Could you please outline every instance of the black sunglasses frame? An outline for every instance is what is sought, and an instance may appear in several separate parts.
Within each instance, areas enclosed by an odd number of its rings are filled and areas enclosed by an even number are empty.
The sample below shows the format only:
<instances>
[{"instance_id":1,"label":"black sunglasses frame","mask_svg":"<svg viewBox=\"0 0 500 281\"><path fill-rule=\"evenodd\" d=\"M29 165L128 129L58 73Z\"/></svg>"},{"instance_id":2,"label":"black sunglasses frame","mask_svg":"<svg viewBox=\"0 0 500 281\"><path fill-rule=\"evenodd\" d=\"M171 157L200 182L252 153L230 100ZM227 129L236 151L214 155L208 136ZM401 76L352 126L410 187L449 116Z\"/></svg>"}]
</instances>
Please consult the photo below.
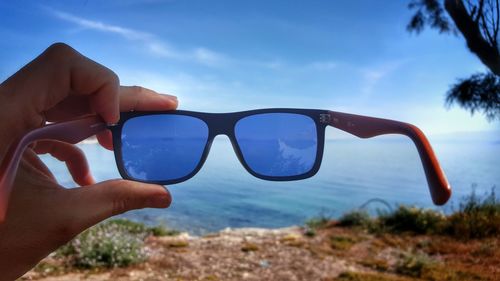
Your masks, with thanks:
<instances>
[{"instance_id":1,"label":"black sunglasses frame","mask_svg":"<svg viewBox=\"0 0 500 281\"><path fill-rule=\"evenodd\" d=\"M144 112L140 111L122 112L118 123L108 126L112 133L115 159L120 175L125 179L163 185L169 185L183 182L195 176L200 170L204 164L208 156L212 144L215 137L219 135L225 135L229 138L238 159L245 169L252 175L263 180L276 181L289 181L305 179L313 176L319 171L323 157L325 134L325 129L329 121L327 117L329 112L328 110L307 109L299 109L278 108L274 109L262 109L228 113L208 113L182 110L168 111L152 111ZM179 115L190 116L201 120L207 124L209 132L205 146L200 160L195 169L189 174L183 177L177 179L160 181L147 181L135 178L128 174L123 164L121 135L124 124L131 119L142 116L152 116L154 115ZM235 136L235 127L238 121L246 117L266 113L290 113L304 115L310 117L316 126L317 138L317 148L315 161L311 169L307 172L302 174L291 176L269 176L260 174L252 170L245 160Z\"/></svg>"},{"instance_id":2,"label":"black sunglasses frame","mask_svg":"<svg viewBox=\"0 0 500 281\"><path fill-rule=\"evenodd\" d=\"M124 122L134 117L158 114L181 114L196 117L205 121L209 128L209 135L201 161L193 172L185 177L176 180L153 182L160 184L170 184L182 182L192 177L200 170L208 155L213 139L220 134L225 134L230 138L236 153L240 161L249 173L261 179L281 181L304 179L312 176L319 170L323 154L325 126L330 126L361 138L370 138L382 135L392 134L405 135L413 141L418 152L423 166L432 200L437 205L443 205L448 201L452 193L451 187L425 134L417 127L411 124L399 121L333 111L310 109L262 109L231 113L207 113L184 111L146 112L132 112L122 113L120 123L107 126L99 116L86 116L72 120L50 124L27 132L18 138L11 144L0 165L0 223L5 219L9 198L18 167L24 151L30 144L39 140L50 139L74 144L108 129L112 131L116 163L122 177L126 179L133 179L126 172L122 164L121 143L121 134ZM311 117L316 125L318 137L317 156L313 168L307 173L300 175L288 177L272 177L260 175L249 168L244 159L235 139L234 128L238 120L247 116L264 113L281 113L279 112L301 114Z\"/></svg>"}]
</instances>

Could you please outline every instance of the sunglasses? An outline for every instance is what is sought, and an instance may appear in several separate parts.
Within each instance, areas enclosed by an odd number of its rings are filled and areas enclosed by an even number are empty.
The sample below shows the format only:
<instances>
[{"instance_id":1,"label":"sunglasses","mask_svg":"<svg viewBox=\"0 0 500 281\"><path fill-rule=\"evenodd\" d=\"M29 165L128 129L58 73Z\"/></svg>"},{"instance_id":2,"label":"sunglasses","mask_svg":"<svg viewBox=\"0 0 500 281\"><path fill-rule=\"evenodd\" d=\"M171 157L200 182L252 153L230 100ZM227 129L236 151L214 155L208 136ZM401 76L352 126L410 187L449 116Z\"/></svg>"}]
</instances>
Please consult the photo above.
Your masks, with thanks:
<instances>
[{"instance_id":1,"label":"sunglasses","mask_svg":"<svg viewBox=\"0 0 500 281\"><path fill-rule=\"evenodd\" d=\"M260 179L275 181L288 181L304 179L314 176L320 168L323 153L326 126L331 126L362 138L367 138L387 134L400 134L408 136L415 144L420 156L433 202L437 205L444 205L451 195L451 188L427 139L420 129L413 125L397 121L331 111L311 109L261 109L232 113L208 113L179 110L159 112L123 112L118 124L107 125L98 117L92 116L76 120L52 124L31 131L12 144L0 167L0 218L3 218L15 173L24 149L32 142L43 139L52 139L72 143L77 143L108 128L112 132L115 157L118 170L124 179L165 185L183 182L194 176L201 168L209 153L212 142L217 135L227 135L240 162L249 173Z\"/></svg>"}]
</instances>

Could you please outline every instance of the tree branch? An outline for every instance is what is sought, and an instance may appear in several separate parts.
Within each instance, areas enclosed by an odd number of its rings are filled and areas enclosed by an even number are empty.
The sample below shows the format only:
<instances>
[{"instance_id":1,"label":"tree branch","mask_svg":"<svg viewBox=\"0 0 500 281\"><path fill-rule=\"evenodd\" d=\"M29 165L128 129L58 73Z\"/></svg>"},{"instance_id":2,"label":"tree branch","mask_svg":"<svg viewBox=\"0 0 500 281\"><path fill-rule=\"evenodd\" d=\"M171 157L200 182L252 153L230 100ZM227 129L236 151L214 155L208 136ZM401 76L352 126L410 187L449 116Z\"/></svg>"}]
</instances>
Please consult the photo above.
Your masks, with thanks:
<instances>
[{"instance_id":1,"label":"tree branch","mask_svg":"<svg viewBox=\"0 0 500 281\"><path fill-rule=\"evenodd\" d=\"M478 23L483 14L484 4L484 0L480 0L479 5L477 12L476 18L473 20L477 23Z\"/></svg>"},{"instance_id":2,"label":"tree branch","mask_svg":"<svg viewBox=\"0 0 500 281\"><path fill-rule=\"evenodd\" d=\"M486 35L488 41L493 45L495 41L495 40L488 27L488 22L486 17L483 12L480 18L481 19L480 24L483 30L485 35Z\"/></svg>"},{"instance_id":3,"label":"tree branch","mask_svg":"<svg viewBox=\"0 0 500 281\"><path fill-rule=\"evenodd\" d=\"M496 75L500 76L500 52L497 46L492 46L482 35L479 24L470 16L462 0L445 0L445 8L455 23L455 24L466 40L468 48ZM481 11L477 11L479 16L480 12Z\"/></svg>"},{"instance_id":4,"label":"tree branch","mask_svg":"<svg viewBox=\"0 0 500 281\"><path fill-rule=\"evenodd\" d=\"M496 0L496 20L494 30L494 34L495 42L497 45L498 47L498 35L500 27L500 4L499 0Z\"/></svg>"}]
</instances>

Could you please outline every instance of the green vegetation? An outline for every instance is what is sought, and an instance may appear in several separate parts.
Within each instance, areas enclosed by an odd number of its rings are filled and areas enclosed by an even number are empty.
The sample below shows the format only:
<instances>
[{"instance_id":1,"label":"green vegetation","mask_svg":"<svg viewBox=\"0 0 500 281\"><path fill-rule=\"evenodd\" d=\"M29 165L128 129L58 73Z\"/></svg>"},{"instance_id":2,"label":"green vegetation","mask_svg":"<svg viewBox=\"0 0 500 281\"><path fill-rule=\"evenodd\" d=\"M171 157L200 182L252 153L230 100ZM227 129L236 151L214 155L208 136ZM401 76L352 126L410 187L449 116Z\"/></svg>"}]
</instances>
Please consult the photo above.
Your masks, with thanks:
<instances>
[{"instance_id":1,"label":"green vegetation","mask_svg":"<svg viewBox=\"0 0 500 281\"><path fill-rule=\"evenodd\" d=\"M497 253L500 231L500 203L493 190L481 198L474 193L464 198L452 214L447 215L435 210L400 205L392 211L370 216L366 211L356 210L345 214L335 222L323 215L307 221L304 234L308 236L317 236L313 239L305 239L299 234L294 233L279 238L279 242L288 248L293 247L309 250L316 257L331 255L338 257L355 257L353 262L371 272L346 272L330 280L348 281L353 280L433 280L437 281L496 280L493 273L487 269L497 265L500 257ZM180 233L162 226L151 227L144 224L122 219L113 219L92 227L58 250L53 258L39 264L35 270L44 274L61 274L76 269L97 270L127 266L143 262L147 257L146 237L176 235ZM176 237L161 240L149 239L148 243L161 243L162 248L177 253L187 252L197 247L196 243L189 244L189 240ZM268 249L266 245L244 240L239 249L243 252L265 254Z\"/></svg>"},{"instance_id":2,"label":"green vegetation","mask_svg":"<svg viewBox=\"0 0 500 281\"><path fill-rule=\"evenodd\" d=\"M137 222L126 219L112 219L104 222L104 224L108 223L109 224L119 225L125 228L129 232L135 234L147 234L159 237L164 236L175 236L181 233L177 230L169 229L162 225L152 226L148 226L142 223Z\"/></svg>"},{"instance_id":3,"label":"green vegetation","mask_svg":"<svg viewBox=\"0 0 500 281\"><path fill-rule=\"evenodd\" d=\"M156 236L175 235L179 232L169 230L161 226L149 227L144 224L122 219L114 219L106 221L91 228L83 232L74 239L64 246L57 250L56 255L60 257L64 257L68 266L88 269L104 267L108 268L115 267L123 267L144 261L146 257L146 252L144 246L144 241L146 237L152 235Z\"/></svg>"},{"instance_id":4,"label":"green vegetation","mask_svg":"<svg viewBox=\"0 0 500 281\"><path fill-rule=\"evenodd\" d=\"M451 235L456 237L460 237L464 239L492 237L500 235L500 202L496 196L494 188L490 193L483 198L476 195L475 192L465 198L461 203L458 211L451 215L448 219L448 224L446 228L446 232Z\"/></svg>"},{"instance_id":5,"label":"green vegetation","mask_svg":"<svg viewBox=\"0 0 500 281\"><path fill-rule=\"evenodd\" d=\"M311 218L305 222L305 230L304 234L309 237L314 237L316 234L316 230L319 229L326 227L331 220L332 219L322 214L321 216Z\"/></svg>"},{"instance_id":6,"label":"green vegetation","mask_svg":"<svg viewBox=\"0 0 500 281\"><path fill-rule=\"evenodd\" d=\"M330 245L333 249L340 250L347 250L351 248L352 246L358 242L355 238L348 236L333 236L331 237L330 238Z\"/></svg>"},{"instance_id":7,"label":"green vegetation","mask_svg":"<svg viewBox=\"0 0 500 281\"><path fill-rule=\"evenodd\" d=\"M258 245L253 243L247 242L246 242L242 245L241 250L241 251L246 252L251 252L258 251L259 249Z\"/></svg>"},{"instance_id":8,"label":"green vegetation","mask_svg":"<svg viewBox=\"0 0 500 281\"><path fill-rule=\"evenodd\" d=\"M400 205L394 212L379 215L378 224L381 228L395 233L404 232L410 232L418 234L428 234L441 233L443 228L446 223L446 216L441 212L430 209L425 209Z\"/></svg>"},{"instance_id":9,"label":"green vegetation","mask_svg":"<svg viewBox=\"0 0 500 281\"><path fill-rule=\"evenodd\" d=\"M349 212L340 217L335 225L347 227L360 227L370 232L379 234L388 233L401 233L405 232L417 234L430 234L451 236L460 239L468 239L494 237L500 235L500 202L497 198L493 187L490 193L482 197L478 196L474 193L462 199L458 210L448 216L439 211L411 206L400 205L393 211L381 213L376 217L372 217L365 211L361 210L357 210ZM329 223L328 219L324 217L310 219L306 224L306 231L314 231L320 228L326 227Z\"/></svg>"},{"instance_id":10,"label":"green vegetation","mask_svg":"<svg viewBox=\"0 0 500 281\"><path fill-rule=\"evenodd\" d=\"M312 229L316 229L325 227L331 220L332 219L328 217L323 215L320 215L320 216L312 218L306 221L305 225L309 228Z\"/></svg>"},{"instance_id":11,"label":"green vegetation","mask_svg":"<svg viewBox=\"0 0 500 281\"><path fill-rule=\"evenodd\" d=\"M336 278L332 280L339 281L406 281L411 279L409 279L400 277L387 274L377 273L352 272L345 272L340 274L337 278Z\"/></svg>"},{"instance_id":12,"label":"green vegetation","mask_svg":"<svg viewBox=\"0 0 500 281\"><path fill-rule=\"evenodd\" d=\"M403 253L401 258L396 266L395 271L400 274L405 275L412 277L423 277L424 273L430 270L436 266L437 262L431 258L427 254L421 253Z\"/></svg>"},{"instance_id":13,"label":"green vegetation","mask_svg":"<svg viewBox=\"0 0 500 281\"><path fill-rule=\"evenodd\" d=\"M346 213L339 218L339 224L340 226L351 227L358 227L356 226L364 227L368 227L370 226L372 222L372 218L370 216L367 211L361 210L355 210Z\"/></svg>"}]
</instances>

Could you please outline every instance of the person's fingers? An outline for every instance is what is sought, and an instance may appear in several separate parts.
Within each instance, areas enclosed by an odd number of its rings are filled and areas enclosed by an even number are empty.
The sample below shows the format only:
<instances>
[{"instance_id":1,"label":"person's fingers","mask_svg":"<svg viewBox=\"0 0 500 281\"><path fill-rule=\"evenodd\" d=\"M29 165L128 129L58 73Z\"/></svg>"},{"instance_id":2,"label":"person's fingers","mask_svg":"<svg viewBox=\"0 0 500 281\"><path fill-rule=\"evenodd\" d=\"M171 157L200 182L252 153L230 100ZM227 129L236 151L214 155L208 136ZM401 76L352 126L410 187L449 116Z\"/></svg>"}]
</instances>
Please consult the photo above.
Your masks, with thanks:
<instances>
[{"instance_id":1,"label":"person's fingers","mask_svg":"<svg viewBox=\"0 0 500 281\"><path fill-rule=\"evenodd\" d=\"M45 110L45 116L48 121L53 122L59 122L67 120L75 119L84 116L91 115L95 115L90 106L88 96L78 96L71 94L59 103L49 110Z\"/></svg>"},{"instance_id":2,"label":"person's fingers","mask_svg":"<svg viewBox=\"0 0 500 281\"><path fill-rule=\"evenodd\" d=\"M176 109L178 105L178 101L176 97L171 95L161 94L149 89L138 86L120 86L120 111L124 112L127 111L149 111L172 110Z\"/></svg>"},{"instance_id":3,"label":"person's fingers","mask_svg":"<svg viewBox=\"0 0 500 281\"><path fill-rule=\"evenodd\" d=\"M177 109L178 101L176 97L171 95L161 94L149 89L138 86L120 86L120 111L124 112L129 111L164 111ZM113 150L113 144L111 131L107 130L97 135L97 138L100 144L106 149Z\"/></svg>"},{"instance_id":4,"label":"person's fingers","mask_svg":"<svg viewBox=\"0 0 500 281\"><path fill-rule=\"evenodd\" d=\"M60 161L65 162L72 177L74 181L78 184L82 186L90 185L96 183L92 176L85 156L81 149L76 146L75 145L59 141L51 140L41 140L43 141L38 141L33 149L36 153L40 154L44 154L48 153Z\"/></svg>"},{"instance_id":5,"label":"person's fingers","mask_svg":"<svg viewBox=\"0 0 500 281\"><path fill-rule=\"evenodd\" d=\"M112 134L110 130L105 130L96 135L98 141L100 145L106 149L111 150L113 150L113 145Z\"/></svg>"},{"instance_id":6,"label":"person's fingers","mask_svg":"<svg viewBox=\"0 0 500 281\"><path fill-rule=\"evenodd\" d=\"M77 230L79 231L91 226L107 218L130 210L150 207L151 208L165 208L169 206L171 202L171 196L167 189L162 186L124 180L110 180L83 188L69 189L71 194L68 198L69 207L72 211L68 219L72 222L78 222Z\"/></svg>"},{"instance_id":7,"label":"person's fingers","mask_svg":"<svg viewBox=\"0 0 500 281\"><path fill-rule=\"evenodd\" d=\"M41 160L33 150L32 148L27 148L29 149L26 149L23 155L22 162L25 162L25 165L29 166L31 170L32 169L37 171L46 177L56 182L56 178L50 170Z\"/></svg>"},{"instance_id":8,"label":"person's fingers","mask_svg":"<svg viewBox=\"0 0 500 281\"><path fill-rule=\"evenodd\" d=\"M3 83L7 93L5 102L11 105L13 118L19 113L18 119L24 122L23 126L24 130L39 127L45 115L52 116L52 109L69 96L88 96L88 103L81 105L85 107L82 111L86 111L88 107L103 118L108 123L116 123L119 118L119 80L116 74L107 68L87 58L65 44L58 43L51 46L39 56ZM73 108L74 111L79 111Z\"/></svg>"},{"instance_id":9,"label":"person's fingers","mask_svg":"<svg viewBox=\"0 0 500 281\"><path fill-rule=\"evenodd\" d=\"M103 120L110 124L118 122L119 118L119 81L118 77L115 73L101 65L81 55L75 59L77 62L71 73L71 89L78 95L90 95L90 105L92 110L103 118Z\"/></svg>"}]
</instances>

